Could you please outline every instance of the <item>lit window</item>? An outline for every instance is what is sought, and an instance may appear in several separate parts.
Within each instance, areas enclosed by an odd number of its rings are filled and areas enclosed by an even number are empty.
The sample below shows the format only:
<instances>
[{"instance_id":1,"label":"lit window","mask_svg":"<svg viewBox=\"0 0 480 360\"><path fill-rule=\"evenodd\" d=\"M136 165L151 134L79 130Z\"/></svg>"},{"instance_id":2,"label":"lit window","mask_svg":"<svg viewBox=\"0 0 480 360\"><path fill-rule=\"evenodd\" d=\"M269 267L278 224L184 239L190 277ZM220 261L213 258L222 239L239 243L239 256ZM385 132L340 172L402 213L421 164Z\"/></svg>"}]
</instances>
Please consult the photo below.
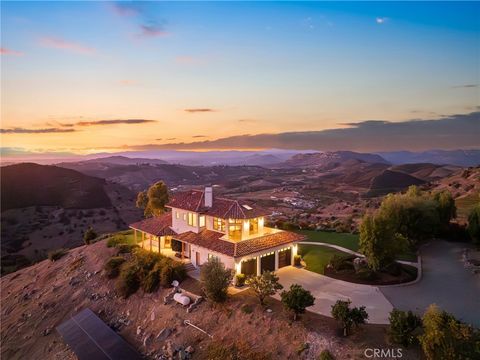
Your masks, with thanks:
<instances>
[{"instance_id":1,"label":"lit window","mask_svg":"<svg viewBox=\"0 0 480 360\"><path fill-rule=\"evenodd\" d=\"M258 233L258 222L259 222L258 218L253 218L255 219L250 219L249 224L249 234L254 234Z\"/></svg>"},{"instance_id":2,"label":"lit window","mask_svg":"<svg viewBox=\"0 0 480 360\"><path fill-rule=\"evenodd\" d=\"M178 211L176 211L176 219L179 219L180 217L180 215Z\"/></svg>"},{"instance_id":3,"label":"lit window","mask_svg":"<svg viewBox=\"0 0 480 360\"><path fill-rule=\"evenodd\" d=\"M242 225L243 221L240 219L229 219L228 224L228 233L229 239L235 240L239 240L241 239L242 229Z\"/></svg>"},{"instance_id":4,"label":"lit window","mask_svg":"<svg viewBox=\"0 0 480 360\"><path fill-rule=\"evenodd\" d=\"M183 215L183 220L186 221L187 219L187 215L185 212Z\"/></svg>"},{"instance_id":5,"label":"lit window","mask_svg":"<svg viewBox=\"0 0 480 360\"><path fill-rule=\"evenodd\" d=\"M201 227L205 227L205 215L204 217L203 215L199 217L199 226Z\"/></svg>"},{"instance_id":6,"label":"lit window","mask_svg":"<svg viewBox=\"0 0 480 360\"><path fill-rule=\"evenodd\" d=\"M197 214L195 213L188 213L188 224L191 226L197 226Z\"/></svg>"},{"instance_id":7,"label":"lit window","mask_svg":"<svg viewBox=\"0 0 480 360\"><path fill-rule=\"evenodd\" d=\"M214 230L216 230L221 232L225 232L225 220L224 220L220 218L213 218L213 226Z\"/></svg>"}]
</instances>

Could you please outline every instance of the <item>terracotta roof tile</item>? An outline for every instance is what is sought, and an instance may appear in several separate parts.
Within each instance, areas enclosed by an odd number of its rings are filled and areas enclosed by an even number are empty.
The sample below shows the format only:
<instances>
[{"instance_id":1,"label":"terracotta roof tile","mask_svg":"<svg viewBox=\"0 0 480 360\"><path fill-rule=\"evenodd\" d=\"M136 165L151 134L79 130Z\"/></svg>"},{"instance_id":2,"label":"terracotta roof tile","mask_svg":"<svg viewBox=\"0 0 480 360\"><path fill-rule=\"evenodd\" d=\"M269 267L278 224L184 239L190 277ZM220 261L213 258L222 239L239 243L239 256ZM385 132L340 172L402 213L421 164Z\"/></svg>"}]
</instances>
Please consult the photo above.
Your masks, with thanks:
<instances>
[{"instance_id":1,"label":"terracotta roof tile","mask_svg":"<svg viewBox=\"0 0 480 360\"><path fill-rule=\"evenodd\" d=\"M229 218L236 219L249 219L261 216L269 215L269 211L249 203L241 204L235 200L213 196L213 200L212 207L204 207L204 191L200 190L191 190L189 191L174 193L170 198L170 202L166 205L169 207L182 209L225 219Z\"/></svg>"},{"instance_id":2,"label":"terracotta roof tile","mask_svg":"<svg viewBox=\"0 0 480 360\"><path fill-rule=\"evenodd\" d=\"M172 221L172 216L171 211L160 216L152 217L129 225L130 228L142 231L146 233L151 234L156 236L175 235L176 233L171 229Z\"/></svg>"},{"instance_id":3,"label":"terracotta roof tile","mask_svg":"<svg viewBox=\"0 0 480 360\"><path fill-rule=\"evenodd\" d=\"M204 230L199 233L190 232L174 235L174 239L186 242L190 244L196 245L233 257L240 257L267 250L276 247L303 240L305 236L293 232L283 231L248 240L240 241L236 243L220 239L224 234L214 231L208 230Z\"/></svg>"}]
</instances>

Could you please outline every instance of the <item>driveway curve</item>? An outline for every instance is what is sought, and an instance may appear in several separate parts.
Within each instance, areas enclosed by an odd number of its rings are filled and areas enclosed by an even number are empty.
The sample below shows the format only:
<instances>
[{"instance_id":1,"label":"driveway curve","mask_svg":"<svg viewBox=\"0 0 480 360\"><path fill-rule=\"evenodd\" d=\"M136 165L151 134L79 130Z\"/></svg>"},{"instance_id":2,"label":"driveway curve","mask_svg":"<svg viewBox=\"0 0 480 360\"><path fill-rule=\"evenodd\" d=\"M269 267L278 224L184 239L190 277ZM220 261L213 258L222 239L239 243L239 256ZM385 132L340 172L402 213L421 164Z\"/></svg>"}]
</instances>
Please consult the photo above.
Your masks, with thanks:
<instances>
[{"instance_id":1,"label":"driveway curve","mask_svg":"<svg viewBox=\"0 0 480 360\"><path fill-rule=\"evenodd\" d=\"M352 306L365 306L369 316L368 322L375 324L389 324L388 318L389 313L393 308L392 304L387 300L378 287L368 285L356 284L335 279L303 269L287 266L276 271L281 283L287 291L291 284L298 284L310 291L315 298L315 304L307 310L320 314L331 317L331 307L338 300L345 300L350 299L352 302ZM280 295L278 294L273 297L280 300Z\"/></svg>"},{"instance_id":2,"label":"driveway curve","mask_svg":"<svg viewBox=\"0 0 480 360\"><path fill-rule=\"evenodd\" d=\"M465 244L452 243L438 240L433 241L421 248L422 264L422 270L423 274L421 280L415 284L391 287L381 287L380 290L395 307L404 310L412 310L421 316L429 304L435 303L442 309L448 311L460 319L475 326L480 326L480 274L475 274L464 268L461 258Z\"/></svg>"}]
</instances>

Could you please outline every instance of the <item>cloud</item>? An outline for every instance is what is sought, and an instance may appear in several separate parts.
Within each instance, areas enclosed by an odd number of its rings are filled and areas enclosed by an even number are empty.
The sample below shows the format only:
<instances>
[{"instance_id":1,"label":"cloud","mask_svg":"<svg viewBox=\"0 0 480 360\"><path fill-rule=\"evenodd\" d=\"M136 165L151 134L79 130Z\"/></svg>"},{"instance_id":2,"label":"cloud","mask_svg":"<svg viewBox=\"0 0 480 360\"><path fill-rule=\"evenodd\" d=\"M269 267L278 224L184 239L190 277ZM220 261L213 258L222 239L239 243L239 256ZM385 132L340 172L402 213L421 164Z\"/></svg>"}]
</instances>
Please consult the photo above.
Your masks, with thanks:
<instances>
[{"instance_id":1,"label":"cloud","mask_svg":"<svg viewBox=\"0 0 480 360\"><path fill-rule=\"evenodd\" d=\"M165 140L171 141L172 140L176 140L176 138L168 138Z\"/></svg>"},{"instance_id":2,"label":"cloud","mask_svg":"<svg viewBox=\"0 0 480 360\"><path fill-rule=\"evenodd\" d=\"M88 121L84 121L78 122L74 124L61 124L64 126L90 126L105 125L126 124L140 124L157 122L156 120L138 119L116 119L114 120L106 120Z\"/></svg>"},{"instance_id":3,"label":"cloud","mask_svg":"<svg viewBox=\"0 0 480 360\"><path fill-rule=\"evenodd\" d=\"M164 26L160 24L143 24L141 25L140 26L140 31L137 35L137 37L143 38L156 37L161 37L168 36L169 34L164 28Z\"/></svg>"},{"instance_id":4,"label":"cloud","mask_svg":"<svg viewBox=\"0 0 480 360\"><path fill-rule=\"evenodd\" d=\"M24 53L20 51L12 50L14 49L5 48L1 47L0 50L0 54L3 55L20 56L24 55Z\"/></svg>"},{"instance_id":5,"label":"cloud","mask_svg":"<svg viewBox=\"0 0 480 360\"><path fill-rule=\"evenodd\" d=\"M78 43L60 38L52 37L42 37L39 41L40 45L47 48L51 48L63 50L86 55L92 55L97 51L93 48L91 48Z\"/></svg>"},{"instance_id":6,"label":"cloud","mask_svg":"<svg viewBox=\"0 0 480 360\"><path fill-rule=\"evenodd\" d=\"M76 131L75 129L55 128L50 128L32 129L26 128L17 127L13 128L5 129L0 129L0 133L5 134L32 134L53 133L67 133Z\"/></svg>"},{"instance_id":7,"label":"cloud","mask_svg":"<svg viewBox=\"0 0 480 360\"><path fill-rule=\"evenodd\" d=\"M192 136L192 138L204 138L208 136L205 135L196 135Z\"/></svg>"},{"instance_id":8,"label":"cloud","mask_svg":"<svg viewBox=\"0 0 480 360\"><path fill-rule=\"evenodd\" d=\"M134 36L138 38L150 38L167 36L170 34L165 30L166 21L152 16L156 12L146 7L153 6L147 2L113 2L109 7L115 15L126 18L133 18L139 31Z\"/></svg>"},{"instance_id":9,"label":"cloud","mask_svg":"<svg viewBox=\"0 0 480 360\"><path fill-rule=\"evenodd\" d=\"M188 108L183 110L186 112L191 113L200 113L211 112L215 112L216 110L209 108Z\"/></svg>"},{"instance_id":10,"label":"cloud","mask_svg":"<svg viewBox=\"0 0 480 360\"><path fill-rule=\"evenodd\" d=\"M253 123L258 122L258 120L252 119L239 119L238 122L243 123Z\"/></svg>"},{"instance_id":11,"label":"cloud","mask_svg":"<svg viewBox=\"0 0 480 360\"><path fill-rule=\"evenodd\" d=\"M452 88L477 88L478 86L478 84L466 84L462 85L452 86Z\"/></svg>"},{"instance_id":12,"label":"cloud","mask_svg":"<svg viewBox=\"0 0 480 360\"><path fill-rule=\"evenodd\" d=\"M468 148L480 148L480 111L467 114L458 114L438 119L420 120L412 120L400 122L393 122L382 120L369 120L356 123L352 122L342 123L349 127L317 131L289 132L274 134L241 135L211 140L199 141L188 143L179 143L156 145L144 145L159 149L258 149L272 148L285 149L332 151L337 150L368 151L388 151L403 150L420 151L435 148L449 149Z\"/></svg>"},{"instance_id":13,"label":"cloud","mask_svg":"<svg viewBox=\"0 0 480 360\"><path fill-rule=\"evenodd\" d=\"M377 24L382 24L386 23L389 19L390 18L384 17L377 17L375 20Z\"/></svg>"}]
</instances>

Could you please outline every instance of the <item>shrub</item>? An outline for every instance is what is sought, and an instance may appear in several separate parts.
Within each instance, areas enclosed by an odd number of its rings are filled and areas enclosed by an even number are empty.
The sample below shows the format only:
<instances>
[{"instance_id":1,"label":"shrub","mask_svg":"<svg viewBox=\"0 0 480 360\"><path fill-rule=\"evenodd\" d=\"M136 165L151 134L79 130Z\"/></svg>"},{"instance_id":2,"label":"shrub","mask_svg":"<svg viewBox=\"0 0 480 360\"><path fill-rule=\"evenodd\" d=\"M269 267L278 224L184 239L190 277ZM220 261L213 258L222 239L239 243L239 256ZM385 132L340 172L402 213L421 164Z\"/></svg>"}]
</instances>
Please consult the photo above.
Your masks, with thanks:
<instances>
[{"instance_id":1,"label":"shrub","mask_svg":"<svg viewBox=\"0 0 480 360\"><path fill-rule=\"evenodd\" d=\"M114 256L116 257L111 257L107 262L104 267L105 272L108 278L115 278L119 275L121 266L125 261L126 260L122 257Z\"/></svg>"},{"instance_id":2,"label":"shrub","mask_svg":"<svg viewBox=\"0 0 480 360\"><path fill-rule=\"evenodd\" d=\"M435 304L431 304L428 308L422 318L423 328L423 333L419 338L422 349L425 355L428 360L441 359L477 359L480 342L480 330L474 328L457 320L453 315L441 310Z\"/></svg>"},{"instance_id":3,"label":"shrub","mask_svg":"<svg viewBox=\"0 0 480 360\"><path fill-rule=\"evenodd\" d=\"M107 241L107 247L116 247L117 245L125 243L125 239L123 237L117 235L110 237Z\"/></svg>"},{"instance_id":4,"label":"shrub","mask_svg":"<svg viewBox=\"0 0 480 360\"><path fill-rule=\"evenodd\" d=\"M236 286L240 287L244 285L246 280L246 275L241 273L240 274L236 274L235 277L236 282Z\"/></svg>"},{"instance_id":5,"label":"shrub","mask_svg":"<svg viewBox=\"0 0 480 360\"><path fill-rule=\"evenodd\" d=\"M68 251L69 250L65 249L62 248L60 249L53 250L48 252L48 259L53 262L58 260L64 256Z\"/></svg>"},{"instance_id":6,"label":"shrub","mask_svg":"<svg viewBox=\"0 0 480 360\"><path fill-rule=\"evenodd\" d=\"M353 255L340 255L336 254L330 259L330 264L335 271L348 270L354 269L353 261L356 257Z\"/></svg>"},{"instance_id":7,"label":"shrub","mask_svg":"<svg viewBox=\"0 0 480 360\"><path fill-rule=\"evenodd\" d=\"M300 266L301 264L301 256L299 255L295 255L294 258L294 266Z\"/></svg>"},{"instance_id":8,"label":"shrub","mask_svg":"<svg viewBox=\"0 0 480 360\"><path fill-rule=\"evenodd\" d=\"M200 276L204 293L209 300L216 302L224 302L227 298L227 291L231 278L231 271L225 268L224 264L216 257L212 257L202 266Z\"/></svg>"},{"instance_id":9,"label":"shrub","mask_svg":"<svg viewBox=\"0 0 480 360\"><path fill-rule=\"evenodd\" d=\"M118 252L116 253L121 254L130 253L134 250L132 249L138 248L138 245L123 244L119 244L116 246L118 250Z\"/></svg>"},{"instance_id":10,"label":"shrub","mask_svg":"<svg viewBox=\"0 0 480 360\"><path fill-rule=\"evenodd\" d=\"M335 360L335 359L331 353L327 350L323 350L319 355L318 360Z\"/></svg>"},{"instance_id":11,"label":"shrub","mask_svg":"<svg viewBox=\"0 0 480 360\"><path fill-rule=\"evenodd\" d=\"M293 312L294 316L294 320L296 320L298 314L304 313L306 308L310 306L314 305L315 298L313 296L309 291L304 289L301 285L295 284L291 284L289 291L283 291L281 294L281 300L285 308Z\"/></svg>"},{"instance_id":12,"label":"shrub","mask_svg":"<svg viewBox=\"0 0 480 360\"><path fill-rule=\"evenodd\" d=\"M279 283L279 279L274 272L266 271L261 274L261 275L253 277L249 277L246 281L246 283L256 294L259 299L262 306L266 297L274 295L277 291L282 289L284 287Z\"/></svg>"},{"instance_id":13,"label":"shrub","mask_svg":"<svg viewBox=\"0 0 480 360\"><path fill-rule=\"evenodd\" d=\"M389 319L390 325L388 332L389 338L391 342L402 345L407 347L416 343L417 339L415 332L422 324L421 319L410 311L407 312L396 309L393 309L390 313Z\"/></svg>"},{"instance_id":14,"label":"shrub","mask_svg":"<svg viewBox=\"0 0 480 360\"><path fill-rule=\"evenodd\" d=\"M93 240L97 237L97 233L95 232L91 226L85 232L83 237L85 244L89 245L92 241Z\"/></svg>"},{"instance_id":15,"label":"shrub","mask_svg":"<svg viewBox=\"0 0 480 360\"><path fill-rule=\"evenodd\" d=\"M332 307L331 313L333 318L341 322L342 324L344 337L348 335L353 325L357 327L357 325L365 323L366 318L368 320L368 314L365 310L364 306L360 307L350 308L351 300L346 301L338 300Z\"/></svg>"},{"instance_id":16,"label":"shrub","mask_svg":"<svg viewBox=\"0 0 480 360\"><path fill-rule=\"evenodd\" d=\"M391 263L384 267L383 271L387 273L392 276L400 276L402 272L402 265L396 262L391 262Z\"/></svg>"},{"instance_id":17,"label":"shrub","mask_svg":"<svg viewBox=\"0 0 480 360\"><path fill-rule=\"evenodd\" d=\"M136 292L140 286L139 272L139 268L135 262L131 262L122 267L119 278L117 284L117 289L119 293L122 297L126 298Z\"/></svg>"},{"instance_id":18,"label":"shrub","mask_svg":"<svg viewBox=\"0 0 480 360\"><path fill-rule=\"evenodd\" d=\"M377 278L377 274L372 270L368 268L361 268L356 274L357 279L365 281L372 281L376 279Z\"/></svg>"},{"instance_id":19,"label":"shrub","mask_svg":"<svg viewBox=\"0 0 480 360\"><path fill-rule=\"evenodd\" d=\"M161 275L163 268L162 269L162 265L159 261L142 281L142 287L145 292L150 293L151 293L157 290L160 284L161 280Z\"/></svg>"}]
</instances>

